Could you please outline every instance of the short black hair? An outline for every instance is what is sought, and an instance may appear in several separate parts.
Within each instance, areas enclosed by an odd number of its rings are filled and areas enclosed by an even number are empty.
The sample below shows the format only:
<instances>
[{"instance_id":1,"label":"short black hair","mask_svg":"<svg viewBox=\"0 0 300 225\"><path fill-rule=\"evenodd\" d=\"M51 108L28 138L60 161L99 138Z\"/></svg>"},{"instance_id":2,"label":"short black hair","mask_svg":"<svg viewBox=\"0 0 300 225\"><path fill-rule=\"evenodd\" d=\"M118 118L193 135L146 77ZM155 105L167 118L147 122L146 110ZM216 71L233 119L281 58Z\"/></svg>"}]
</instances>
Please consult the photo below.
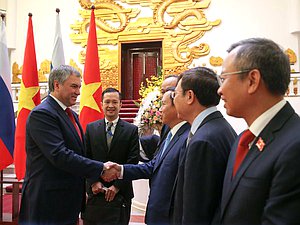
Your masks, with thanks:
<instances>
[{"instance_id":1,"label":"short black hair","mask_svg":"<svg viewBox=\"0 0 300 225\"><path fill-rule=\"evenodd\" d=\"M219 86L216 73L211 69L204 67L195 67L184 72L180 75L181 85L184 95L187 90L192 90L194 93L198 101L202 106L209 107L218 105L220 100L220 97L217 92Z\"/></svg>"},{"instance_id":2,"label":"short black hair","mask_svg":"<svg viewBox=\"0 0 300 225\"><path fill-rule=\"evenodd\" d=\"M102 93L102 102L104 97L104 96L106 93L110 93L117 92L119 95L120 102L122 99L122 94L119 92L120 91L114 88L110 87L108 88L106 88Z\"/></svg>"}]
</instances>

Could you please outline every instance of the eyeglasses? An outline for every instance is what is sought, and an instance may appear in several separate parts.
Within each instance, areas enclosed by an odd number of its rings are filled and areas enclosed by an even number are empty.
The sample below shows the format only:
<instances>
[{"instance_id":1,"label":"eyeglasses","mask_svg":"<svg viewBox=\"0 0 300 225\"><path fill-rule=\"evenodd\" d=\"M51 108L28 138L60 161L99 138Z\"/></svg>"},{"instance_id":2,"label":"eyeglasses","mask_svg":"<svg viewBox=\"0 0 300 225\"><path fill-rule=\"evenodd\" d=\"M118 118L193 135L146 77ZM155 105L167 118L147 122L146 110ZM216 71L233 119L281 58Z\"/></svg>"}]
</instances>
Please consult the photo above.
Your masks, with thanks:
<instances>
[{"instance_id":1,"label":"eyeglasses","mask_svg":"<svg viewBox=\"0 0 300 225\"><path fill-rule=\"evenodd\" d=\"M185 93L187 91L172 91L170 94L170 96L173 100L177 94L181 92L181 93Z\"/></svg>"},{"instance_id":2,"label":"eyeglasses","mask_svg":"<svg viewBox=\"0 0 300 225\"><path fill-rule=\"evenodd\" d=\"M170 94L171 99L174 100L175 96L175 91L172 91Z\"/></svg>"},{"instance_id":3,"label":"eyeglasses","mask_svg":"<svg viewBox=\"0 0 300 225\"><path fill-rule=\"evenodd\" d=\"M225 73L218 75L217 74L217 79L220 86L224 83L226 75L227 76L233 75L237 75L241 74L246 73L252 70L253 69L246 69L248 70L244 70L232 72Z\"/></svg>"}]
</instances>

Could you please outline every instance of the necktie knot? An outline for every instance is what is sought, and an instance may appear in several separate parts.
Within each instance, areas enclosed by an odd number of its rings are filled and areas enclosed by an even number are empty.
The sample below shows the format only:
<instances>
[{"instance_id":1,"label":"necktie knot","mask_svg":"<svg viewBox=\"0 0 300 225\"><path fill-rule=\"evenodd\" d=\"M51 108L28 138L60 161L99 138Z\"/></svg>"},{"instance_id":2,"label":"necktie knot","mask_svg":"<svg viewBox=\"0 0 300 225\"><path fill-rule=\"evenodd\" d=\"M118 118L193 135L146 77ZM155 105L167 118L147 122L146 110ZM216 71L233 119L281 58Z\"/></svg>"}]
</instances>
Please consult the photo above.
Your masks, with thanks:
<instances>
[{"instance_id":1,"label":"necktie knot","mask_svg":"<svg viewBox=\"0 0 300 225\"><path fill-rule=\"evenodd\" d=\"M107 133L111 135L112 137L113 133L112 135L112 130L113 122L107 122Z\"/></svg>"},{"instance_id":2,"label":"necktie knot","mask_svg":"<svg viewBox=\"0 0 300 225\"><path fill-rule=\"evenodd\" d=\"M107 122L107 126L106 130L107 134L106 137L107 135L107 144L109 150L110 148L113 137L112 129L113 123L114 122Z\"/></svg>"},{"instance_id":3,"label":"necktie knot","mask_svg":"<svg viewBox=\"0 0 300 225\"><path fill-rule=\"evenodd\" d=\"M166 138L166 142L168 142L169 143L172 137L172 135L171 131L170 131L167 136Z\"/></svg>"},{"instance_id":4,"label":"necktie knot","mask_svg":"<svg viewBox=\"0 0 300 225\"><path fill-rule=\"evenodd\" d=\"M193 133L190 131L188 135L187 142L186 143L186 147L188 145L192 137L193 137Z\"/></svg>"},{"instance_id":5,"label":"necktie knot","mask_svg":"<svg viewBox=\"0 0 300 225\"><path fill-rule=\"evenodd\" d=\"M72 112L70 108L66 108L65 111L69 117L73 117L73 116Z\"/></svg>"},{"instance_id":6,"label":"necktie knot","mask_svg":"<svg viewBox=\"0 0 300 225\"><path fill-rule=\"evenodd\" d=\"M236 155L235 162L233 170L233 177L234 177L243 161L247 154L249 150L249 144L255 137L255 136L248 128L242 135L239 141L237 150Z\"/></svg>"},{"instance_id":7,"label":"necktie knot","mask_svg":"<svg viewBox=\"0 0 300 225\"><path fill-rule=\"evenodd\" d=\"M75 118L73 114L71 109L70 108L66 108L65 111L67 114L72 123L76 130L80 138L82 139L81 133L78 125L75 120Z\"/></svg>"},{"instance_id":8,"label":"necktie knot","mask_svg":"<svg viewBox=\"0 0 300 225\"><path fill-rule=\"evenodd\" d=\"M240 139L239 144L240 145L247 147L248 147L249 144L254 138L255 137L253 133L249 130L249 129L245 131L242 135Z\"/></svg>"},{"instance_id":9,"label":"necktie knot","mask_svg":"<svg viewBox=\"0 0 300 225\"><path fill-rule=\"evenodd\" d=\"M172 134L170 130L165 140L163 148L159 158L161 158L170 142L172 137Z\"/></svg>"}]
</instances>

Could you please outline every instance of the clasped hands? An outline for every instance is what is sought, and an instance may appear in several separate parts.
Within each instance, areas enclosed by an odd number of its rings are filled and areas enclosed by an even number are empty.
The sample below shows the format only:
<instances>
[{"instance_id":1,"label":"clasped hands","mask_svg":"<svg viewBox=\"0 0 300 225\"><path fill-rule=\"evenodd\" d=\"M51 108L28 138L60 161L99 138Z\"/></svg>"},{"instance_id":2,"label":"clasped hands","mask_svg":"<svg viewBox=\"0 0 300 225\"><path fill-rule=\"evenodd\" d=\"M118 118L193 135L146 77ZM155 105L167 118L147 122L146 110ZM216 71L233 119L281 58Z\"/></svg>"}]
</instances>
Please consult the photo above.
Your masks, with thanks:
<instances>
[{"instance_id":1,"label":"clasped hands","mask_svg":"<svg viewBox=\"0 0 300 225\"><path fill-rule=\"evenodd\" d=\"M121 174L121 166L118 164L113 162L107 161L109 162L104 163L104 167L103 172L101 176L102 179L107 182L110 182L116 179L120 178Z\"/></svg>"}]
</instances>

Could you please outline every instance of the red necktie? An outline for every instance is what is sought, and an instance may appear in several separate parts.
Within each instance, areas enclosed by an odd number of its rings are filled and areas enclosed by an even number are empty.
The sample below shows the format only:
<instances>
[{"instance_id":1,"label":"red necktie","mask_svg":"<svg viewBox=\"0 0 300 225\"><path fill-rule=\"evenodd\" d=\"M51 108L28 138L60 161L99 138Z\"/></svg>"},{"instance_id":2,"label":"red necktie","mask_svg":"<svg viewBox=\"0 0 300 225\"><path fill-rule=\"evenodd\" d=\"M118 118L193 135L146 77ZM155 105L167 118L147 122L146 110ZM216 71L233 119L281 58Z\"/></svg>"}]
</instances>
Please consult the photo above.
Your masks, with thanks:
<instances>
[{"instance_id":1,"label":"red necktie","mask_svg":"<svg viewBox=\"0 0 300 225\"><path fill-rule=\"evenodd\" d=\"M75 128L78 134L82 141L82 138L80 130L76 122L73 114L71 109L70 108L66 108L66 110L65 110L67 114Z\"/></svg>"},{"instance_id":2,"label":"red necktie","mask_svg":"<svg viewBox=\"0 0 300 225\"><path fill-rule=\"evenodd\" d=\"M239 167L246 156L249 150L249 144L255 137L255 136L250 130L246 130L242 135L239 141L237 150L236 155L235 162L233 170L233 177L234 177Z\"/></svg>"}]
</instances>

